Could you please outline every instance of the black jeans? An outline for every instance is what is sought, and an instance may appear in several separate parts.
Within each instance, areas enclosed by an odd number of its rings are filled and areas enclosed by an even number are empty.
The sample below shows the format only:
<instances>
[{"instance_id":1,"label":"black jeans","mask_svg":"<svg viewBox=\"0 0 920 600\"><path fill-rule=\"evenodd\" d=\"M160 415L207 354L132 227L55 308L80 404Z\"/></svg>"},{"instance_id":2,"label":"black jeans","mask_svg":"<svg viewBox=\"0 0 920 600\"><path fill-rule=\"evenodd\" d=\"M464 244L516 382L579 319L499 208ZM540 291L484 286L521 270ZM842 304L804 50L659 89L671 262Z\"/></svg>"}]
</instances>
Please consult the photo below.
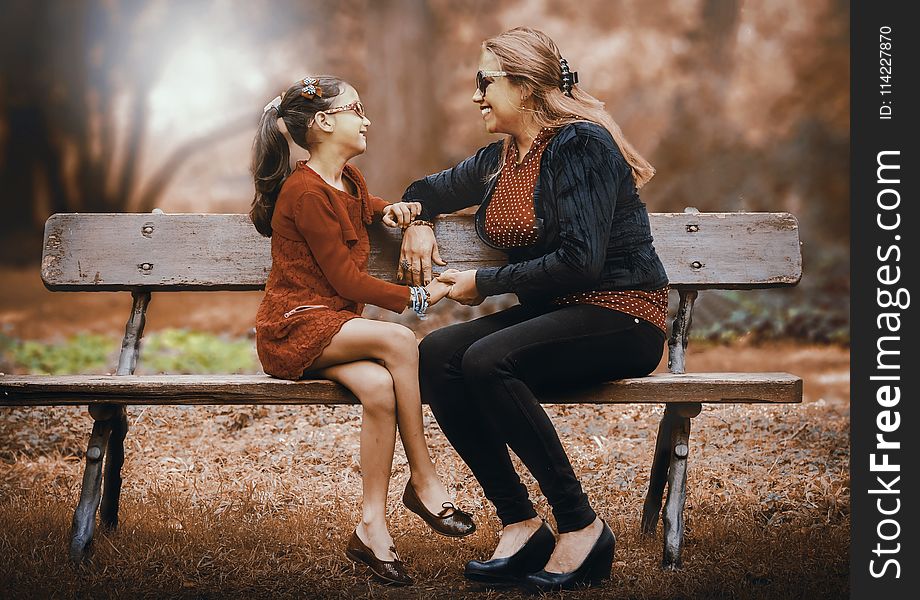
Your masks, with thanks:
<instances>
[{"instance_id":1,"label":"black jeans","mask_svg":"<svg viewBox=\"0 0 920 600\"><path fill-rule=\"evenodd\" d=\"M608 380L647 375L657 367L663 352L664 333L650 323L610 309L589 305L578 305L549 309L518 305L503 311L429 333L420 343L420 376L422 397L429 405L448 439L472 471L505 526L537 516L509 455L509 446L537 480L552 509L560 533L579 530L597 518L571 466L553 425L534 394L542 390L562 387L567 389Z\"/></svg>"}]
</instances>

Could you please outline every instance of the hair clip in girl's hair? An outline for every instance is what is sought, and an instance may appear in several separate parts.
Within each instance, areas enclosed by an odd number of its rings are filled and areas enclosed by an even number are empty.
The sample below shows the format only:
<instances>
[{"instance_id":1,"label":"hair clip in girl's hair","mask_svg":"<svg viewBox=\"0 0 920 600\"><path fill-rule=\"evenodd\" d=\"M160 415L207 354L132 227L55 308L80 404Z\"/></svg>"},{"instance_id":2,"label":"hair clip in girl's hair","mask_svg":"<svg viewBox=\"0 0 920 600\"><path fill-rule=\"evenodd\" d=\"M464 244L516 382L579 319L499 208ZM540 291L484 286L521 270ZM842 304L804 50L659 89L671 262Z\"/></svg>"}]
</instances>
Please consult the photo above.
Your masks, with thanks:
<instances>
[{"instance_id":1,"label":"hair clip in girl's hair","mask_svg":"<svg viewBox=\"0 0 920 600\"><path fill-rule=\"evenodd\" d=\"M566 59L561 57L559 59L561 70L560 88L567 97L572 97L571 92L574 85L578 83L578 73L570 70Z\"/></svg>"},{"instance_id":2,"label":"hair clip in girl's hair","mask_svg":"<svg viewBox=\"0 0 920 600\"><path fill-rule=\"evenodd\" d=\"M322 89L318 84L317 79L313 78L305 78L301 81L302 85L301 94L303 97L311 100L315 97L323 97Z\"/></svg>"}]
</instances>

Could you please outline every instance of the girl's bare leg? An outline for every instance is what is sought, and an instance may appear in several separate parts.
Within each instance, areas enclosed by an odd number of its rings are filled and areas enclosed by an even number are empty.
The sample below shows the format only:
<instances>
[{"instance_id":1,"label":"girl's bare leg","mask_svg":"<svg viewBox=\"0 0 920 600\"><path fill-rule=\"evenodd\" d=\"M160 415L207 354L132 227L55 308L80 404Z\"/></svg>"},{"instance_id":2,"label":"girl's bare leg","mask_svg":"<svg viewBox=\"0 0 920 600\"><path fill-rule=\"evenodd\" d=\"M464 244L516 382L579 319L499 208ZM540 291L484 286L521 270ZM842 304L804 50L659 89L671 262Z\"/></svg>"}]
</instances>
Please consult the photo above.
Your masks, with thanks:
<instances>
[{"instance_id":1,"label":"girl's bare leg","mask_svg":"<svg viewBox=\"0 0 920 600\"><path fill-rule=\"evenodd\" d=\"M386 524L386 502L395 444L396 417L392 378L389 372L376 361L360 360L327 367L317 371L318 375L340 383L353 392L362 403L362 417L360 447L360 459L363 493L362 519L357 528L359 537L369 547L379 559L386 561L396 559L390 549L394 545Z\"/></svg>"},{"instance_id":2,"label":"girl's bare leg","mask_svg":"<svg viewBox=\"0 0 920 600\"><path fill-rule=\"evenodd\" d=\"M452 500L437 475L429 454L423 426L418 376L418 348L414 333L403 325L358 318L346 322L327 348L314 364L314 369L321 369L326 366L363 359L378 360L391 376L399 430L411 471L410 479L416 492L429 511L436 514L442 510L442 503Z\"/></svg>"}]
</instances>

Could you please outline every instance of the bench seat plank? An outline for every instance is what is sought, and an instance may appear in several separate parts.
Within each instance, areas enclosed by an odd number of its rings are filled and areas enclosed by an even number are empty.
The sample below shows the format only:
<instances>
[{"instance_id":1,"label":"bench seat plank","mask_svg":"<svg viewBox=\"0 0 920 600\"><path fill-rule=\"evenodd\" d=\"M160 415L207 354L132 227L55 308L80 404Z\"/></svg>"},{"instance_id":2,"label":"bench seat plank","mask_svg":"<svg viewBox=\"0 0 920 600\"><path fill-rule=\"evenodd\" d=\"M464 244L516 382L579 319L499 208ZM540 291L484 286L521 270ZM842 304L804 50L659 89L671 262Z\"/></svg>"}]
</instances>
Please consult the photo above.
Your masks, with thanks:
<instances>
[{"instance_id":1,"label":"bench seat plank","mask_svg":"<svg viewBox=\"0 0 920 600\"><path fill-rule=\"evenodd\" d=\"M78 376L0 376L0 406L80 405L112 403L134 405L285 404L355 404L357 399L339 384L325 380L285 381L262 375L187 375L113 376L82 375ZM657 374L646 377L620 380L580 390L542 396L543 403L577 404L702 402L709 403L797 403L802 401L802 379L791 374L775 373L717 373Z\"/></svg>"}]
</instances>

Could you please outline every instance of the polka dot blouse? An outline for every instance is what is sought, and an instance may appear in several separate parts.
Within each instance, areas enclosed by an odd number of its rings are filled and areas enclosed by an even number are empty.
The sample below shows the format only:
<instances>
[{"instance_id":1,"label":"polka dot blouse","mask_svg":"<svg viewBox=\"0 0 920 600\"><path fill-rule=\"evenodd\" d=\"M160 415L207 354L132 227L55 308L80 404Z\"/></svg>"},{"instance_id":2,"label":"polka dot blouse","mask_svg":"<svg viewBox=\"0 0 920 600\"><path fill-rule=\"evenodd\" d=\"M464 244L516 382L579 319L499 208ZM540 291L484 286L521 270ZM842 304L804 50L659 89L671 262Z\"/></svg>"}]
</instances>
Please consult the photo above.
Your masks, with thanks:
<instances>
[{"instance_id":1,"label":"polka dot blouse","mask_svg":"<svg viewBox=\"0 0 920 600\"><path fill-rule=\"evenodd\" d=\"M631 290L624 291L606 290L584 292L568 295L553 301L559 305L590 304L612 309L630 315L637 319L641 319L653 324L666 333L666 323L668 303L668 287L653 291Z\"/></svg>"},{"instance_id":2,"label":"polka dot blouse","mask_svg":"<svg viewBox=\"0 0 920 600\"><path fill-rule=\"evenodd\" d=\"M485 232L496 244L506 247L524 247L536 243L538 233L534 208L534 192L539 174L541 155L557 130L550 128L543 128L521 161L516 144L509 144L492 198L486 209L485 220ZM555 300L556 305L590 304L612 309L649 322L666 332L666 324L668 301L668 287L652 291L630 290L602 290L581 292L564 296Z\"/></svg>"},{"instance_id":3,"label":"polka dot blouse","mask_svg":"<svg viewBox=\"0 0 920 600\"><path fill-rule=\"evenodd\" d=\"M485 214L485 229L490 238L499 245L507 248L529 246L537 241L537 231L533 197L540 168L540 160L544 150L556 131L550 128L543 128L534 140L528 153L520 160L516 144L509 143L496 187Z\"/></svg>"}]
</instances>

